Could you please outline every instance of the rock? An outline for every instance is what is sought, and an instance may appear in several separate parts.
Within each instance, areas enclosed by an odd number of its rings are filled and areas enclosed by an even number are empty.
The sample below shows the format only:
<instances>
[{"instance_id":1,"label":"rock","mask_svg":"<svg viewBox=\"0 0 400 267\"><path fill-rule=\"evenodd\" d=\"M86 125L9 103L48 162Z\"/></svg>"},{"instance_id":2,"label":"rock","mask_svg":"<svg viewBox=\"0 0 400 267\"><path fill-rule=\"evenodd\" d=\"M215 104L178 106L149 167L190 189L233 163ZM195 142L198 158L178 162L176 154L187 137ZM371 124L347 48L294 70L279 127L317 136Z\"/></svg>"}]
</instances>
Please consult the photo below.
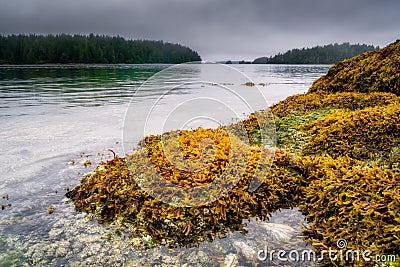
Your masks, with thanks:
<instances>
[{"instance_id":1,"label":"rock","mask_svg":"<svg viewBox=\"0 0 400 267\"><path fill-rule=\"evenodd\" d=\"M222 263L221 267L231 267L238 266L238 255L236 254L228 254L225 258L224 262Z\"/></svg>"},{"instance_id":2,"label":"rock","mask_svg":"<svg viewBox=\"0 0 400 267\"><path fill-rule=\"evenodd\" d=\"M236 250L239 255L244 257L246 260L253 261L257 260L257 254L255 250L256 249L254 249L245 243L241 241L234 241L233 244L233 246Z\"/></svg>"},{"instance_id":3,"label":"rock","mask_svg":"<svg viewBox=\"0 0 400 267\"><path fill-rule=\"evenodd\" d=\"M295 229L287 225L283 224L274 223L260 222L258 226L264 230L265 231L261 234L266 234L267 239L271 239L275 241L285 241L290 240L296 231Z\"/></svg>"}]
</instances>

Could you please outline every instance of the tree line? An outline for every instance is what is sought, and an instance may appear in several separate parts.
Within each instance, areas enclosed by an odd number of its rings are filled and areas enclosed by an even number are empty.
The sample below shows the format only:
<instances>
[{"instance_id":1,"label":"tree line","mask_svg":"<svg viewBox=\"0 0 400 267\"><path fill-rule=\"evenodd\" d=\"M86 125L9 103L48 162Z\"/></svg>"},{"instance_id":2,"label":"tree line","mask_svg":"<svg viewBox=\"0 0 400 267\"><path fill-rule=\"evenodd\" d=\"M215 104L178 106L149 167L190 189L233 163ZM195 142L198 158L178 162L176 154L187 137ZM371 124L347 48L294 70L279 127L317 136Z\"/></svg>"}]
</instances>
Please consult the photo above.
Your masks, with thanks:
<instances>
[{"instance_id":1,"label":"tree line","mask_svg":"<svg viewBox=\"0 0 400 267\"><path fill-rule=\"evenodd\" d=\"M101 35L73 35L62 34L58 35L0 35L0 64L33 64L56 63L103 63L107 64L126 63L132 64L153 63L169 63L174 64L192 61L200 61L201 58L196 51L184 46L161 41L143 40L127 40L121 37L114 37Z\"/></svg>"},{"instance_id":2,"label":"tree line","mask_svg":"<svg viewBox=\"0 0 400 267\"><path fill-rule=\"evenodd\" d=\"M284 53L280 53L274 56L257 58L257 59L253 61L253 64L332 64L355 56L371 50L379 49L379 47L374 47L373 45L359 44L351 44L347 42L346 43L338 44L336 43L322 46L318 46L310 48L294 49L288 51Z\"/></svg>"}]
</instances>

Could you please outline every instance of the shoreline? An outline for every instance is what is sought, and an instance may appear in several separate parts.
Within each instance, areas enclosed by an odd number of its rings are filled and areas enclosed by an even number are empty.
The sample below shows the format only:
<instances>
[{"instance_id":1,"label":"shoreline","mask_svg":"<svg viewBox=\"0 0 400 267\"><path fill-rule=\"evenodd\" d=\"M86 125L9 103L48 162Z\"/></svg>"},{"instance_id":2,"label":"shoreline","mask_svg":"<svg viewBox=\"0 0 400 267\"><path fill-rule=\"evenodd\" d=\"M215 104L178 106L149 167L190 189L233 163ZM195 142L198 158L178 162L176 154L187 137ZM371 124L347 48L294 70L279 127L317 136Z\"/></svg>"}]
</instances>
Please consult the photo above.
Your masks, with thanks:
<instances>
[{"instance_id":1,"label":"shoreline","mask_svg":"<svg viewBox=\"0 0 400 267\"><path fill-rule=\"evenodd\" d=\"M218 220L213 222L225 224L230 228L227 214L238 208L227 200L232 197L239 197L238 205L247 205L251 203L261 203L261 216L250 212L253 209L260 210L254 206L249 209L244 206L238 210L249 211L245 216L267 218L272 209L266 208L264 203L273 208L279 203L286 207L300 207L311 223L309 227L305 228L306 240L312 244L317 253L327 246L334 247L339 236L348 240L348 249L361 249L358 244L376 254L382 252L400 254L396 249L396 243L392 234L377 227L377 222L366 217L357 220L357 214L371 214L369 203L370 198L379 207L386 208L395 205L400 197L394 190L400 186L399 172L394 165L398 159L397 145L400 130L398 120L400 112L399 97L394 94L377 90L365 92L349 91L330 91L323 86L316 89L316 85L324 84L331 76L325 74L313 84L308 93L291 96L271 107L272 111L278 119L278 136L281 140L281 148L292 142L299 150L295 153L277 149L271 170L264 175L264 184L254 195L247 192L245 184L239 185L233 194L228 194L221 207L218 201L207 207ZM101 195L93 191L97 185L107 183L108 176L119 177L118 183L126 183L129 179L129 172L125 171L124 159L116 157L113 161L102 164L93 174L84 177L80 185L67 195L72 199L78 210L85 210L100 221L113 222L116 215L144 228L143 236L152 235L152 246L162 244L167 240L180 243L180 234L187 236L188 226L180 224L193 212L199 214L198 208L184 208L179 212L174 208L145 196L144 201L136 198L141 204L133 211L128 210L116 202L111 206L114 211L121 210L121 215L110 213L110 204L106 205L101 201ZM378 213L379 222L395 231L398 218L395 213ZM257 120L251 116L243 121L249 134L253 136L257 145ZM390 200L378 194L380 189L369 184L390 183L384 195L394 195ZM159 137L155 136L147 140L144 145L151 151L155 149ZM352 199L362 186L368 186L365 197ZM193 228L201 225L202 220L207 220L207 213L196 217ZM149 220L141 213L158 211L159 217ZM85 201L95 202L97 212L92 212L85 207ZM351 59L355 62L360 58L373 57L385 49ZM277 198L266 198L266 192L275 193L285 189ZM135 184L129 191L142 196L143 192ZM141 167L140 153L132 165ZM361 234L357 232L358 227L369 229L367 233ZM107 199L112 199L119 194L117 190L108 195ZM356 229L345 229L356 219ZM189 241L200 242L203 230L196 231L200 238ZM329 69L328 74L333 72L336 67L344 63L338 63ZM169 230L166 218L174 222ZM114 170L111 172L103 172L104 168ZM187 177L192 183L197 178ZM371 234L375 234L373 240L369 239ZM130 194L129 199L135 199L134 195ZM391 245L387 243L389 237L392 241ZM342 216L341 209L348 216ZM238 225L234 224L232 229L237 229ZM134 231L134 236L142 233ZM212 210L218 207L223 211ZM121 172L128 176L117 175ZM155 152L156 158L161 154ZM365 131L360 132L358 126ZM161 156L160 163L165 160ZM174 174L168 178L174 179ZM320 203L317 207L313 203ZM340 202L335 198L340 197Z\"/></svg>"}]
</instances>

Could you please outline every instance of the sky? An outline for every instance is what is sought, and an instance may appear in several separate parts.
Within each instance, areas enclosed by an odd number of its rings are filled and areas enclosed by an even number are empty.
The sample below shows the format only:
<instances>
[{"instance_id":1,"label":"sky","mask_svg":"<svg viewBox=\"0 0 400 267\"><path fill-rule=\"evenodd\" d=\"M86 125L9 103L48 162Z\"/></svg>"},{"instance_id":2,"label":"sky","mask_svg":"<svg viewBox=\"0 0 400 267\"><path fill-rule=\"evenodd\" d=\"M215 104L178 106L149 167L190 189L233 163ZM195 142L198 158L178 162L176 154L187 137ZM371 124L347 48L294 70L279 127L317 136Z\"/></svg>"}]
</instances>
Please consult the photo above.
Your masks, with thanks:
<instances>
[{"instance_id":1,"label":"sky","mask_svg":"<svg viewBox=\"0 0 400 267\"><path fill-rule=\"evenodd\" d=\"M162 40L187 46L195 50L201 55L203 60L213 61L224 60L251 60L263 56L268 56L294 48L310 47L338 42L363 43L384 46L400 38L400 0L394 0L189 0L0 0L0 34L13 34L26 33L47 34L51 33L86 34L90 33L122 36L131 39L141 39Z\"/></svg>"}]
</instances>

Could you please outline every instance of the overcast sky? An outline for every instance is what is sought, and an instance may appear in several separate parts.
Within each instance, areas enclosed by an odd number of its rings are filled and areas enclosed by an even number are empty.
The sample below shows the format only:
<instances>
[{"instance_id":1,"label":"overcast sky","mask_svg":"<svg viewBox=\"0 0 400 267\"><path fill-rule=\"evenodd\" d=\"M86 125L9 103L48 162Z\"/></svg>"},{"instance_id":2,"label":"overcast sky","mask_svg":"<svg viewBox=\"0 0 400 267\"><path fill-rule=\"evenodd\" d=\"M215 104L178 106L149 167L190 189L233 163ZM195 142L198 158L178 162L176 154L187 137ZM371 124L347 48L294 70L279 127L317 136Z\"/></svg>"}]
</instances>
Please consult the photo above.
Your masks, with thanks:
<instances>
[{"instance_id":1,"label":"overcast sky","mask_svg":"<svg viewBox=\"0 0 400 267\"><path fill-rule=\"evenodd\" d=\"M308 47L336 42L364 43L383 46L400 38L400 0L394 0L191 0L0 0L0 34L25 33L68 33L120 35L127 38L139 39L152 39L178 43L188 46L199 52L204 60L246 59L251 60L257 57L283 52L292 48Z\"/></svg>"}]
</instances>

